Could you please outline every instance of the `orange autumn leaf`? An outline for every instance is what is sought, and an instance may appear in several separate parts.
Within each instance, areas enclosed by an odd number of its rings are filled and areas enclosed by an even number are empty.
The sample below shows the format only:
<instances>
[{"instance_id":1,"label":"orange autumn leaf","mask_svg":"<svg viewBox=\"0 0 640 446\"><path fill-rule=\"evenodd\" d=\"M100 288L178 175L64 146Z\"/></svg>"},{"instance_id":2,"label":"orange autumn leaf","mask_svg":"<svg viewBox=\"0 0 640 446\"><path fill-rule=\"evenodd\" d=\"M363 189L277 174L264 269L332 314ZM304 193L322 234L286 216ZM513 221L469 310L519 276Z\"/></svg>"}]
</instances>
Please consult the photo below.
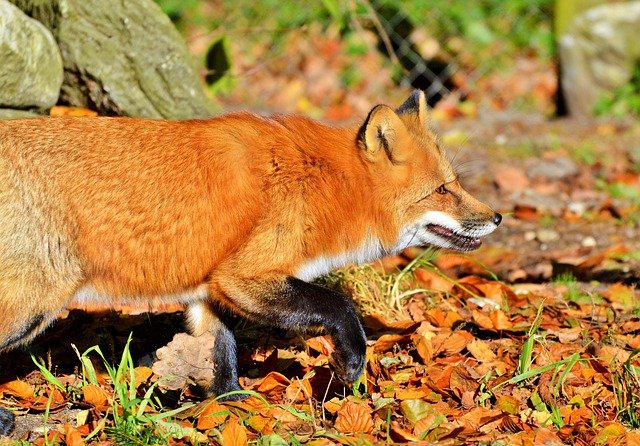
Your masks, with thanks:
<instances>
[{"instance_id":1,"label":"orange autumn leaf","mask_svg":"<svg viewBox=\"0 0 640 446\"><path fill-rule=\"evenodd\" d=\"M15 380L4 384L0 386L0 392L12 395L24 399L29 399L33 397L35 393L35 388L30 384L24 381L20 380Z\"/></svg>"},{"instance_id":2,"label":"orange autumn leaf","mask_svg":"<svg viewBox=\"0 0 640 446\"><path fill-rule=\"evenodd\" d=\"M275 391L279 391L283 390L290 384L290 380L282 374L275 372L270 372L261 380L260 380L256 390L261 393L269 393Z\"/></svg>"},{"instance_id":3,"label":"orange autumn leaf","mask_svg":"<svg viewBox=\"0 0 640 446\"><path fill-rule=\"evenodd\" d=\"M99 410L108 406L109 396L105 390L98 386L93 384L88 384L83 386L82 390L85 402L94 406Z\"/></svg>"},{"instance_id":4,"label":"orange autumn leaf","mask_svg":"<svg viewBox=\"0 0 640 446\"><path fill-rule=\"evenodd\" d=\"M440 334L434 337L432 341L434 348L434 355L443 354L449 356L460 352L475 338L469 332L462 330L444 334Z\"/></svg>"},{"instance_id":5,"label":"orange autumn leaf","mask_svg":"<svg viewBox=\"0 0 640 446\"><path fill-rule=\"evenodd\" d=\"M474 309L472 313L473 320L483 329L494 330L494 325L492 320L489 316L482 312Z\"/></svg>"},{"instance_id":6,"label":"orange autumn leaf","mask_svg":"<svg viewBox=\"0 0 640 446\"><path fill-rule=\"evenodd\" d=\"M136 388L138 387L149 379L153 373L151 368L143 366L139 366L134 369L135 384Z\"/></svg>"},{"instance_id":7,"label":"orange autumn leaf","mask_svg":"<svg viewBox=\"0 0 640 446\"><path fill-rule=\"evenodd\" d=\"M50 110L49 115L52 117L61 117L72 116L76 117L81 116L97 116L98 114L96 111L85 108L80 107L68 106L53 106Z\"/></svg>"},{"instance_id":8,"label":"orange autumn leaf","mask_svg":"<svg viewBox=\"0 0 640 446\"><path fill-rule=\"evenodd\" d=\"M225 422L230 417L230 412L228 408L215 401L211 401L204 409L198 417L198 420L196 426L198 430L207 430L218 426Z\"/></svg>"},{"instance_id":9,"label":"orange autumn leaf","mask_svg":"<svg viewBox=\"0 0 640 446\"><path fill-rule=\"evenodd\" d=\"M333 352L334 348L333 344L329 336L319 336L311 338L306 340L306 344L312 349L326 356L328 356Z\"/></svg>"},{"instance_id":10,"label":"orange autumn leaf","mask_svg":"<svg viewBox=\"0 0 640 446\"><path fill-rule=\"evenodd\" d=\"M417 399L421 399L427 396L430 392L425 388L417 388L412 389L397 389L395 393L396 399L400 400Z\"/></svg>"},{"instance_id":11,"label":"orange autumn leaf","mask_svg":"<svg viewBox=\"0 0 640 446\"><path fill-rule=\"evenodd\" d=\"M312 388L311 384L308 379L294 379L291 383L286 389L285 393L287 400L292 401L304 401L310 398L312 394Z\"/></svg>"},{"instance_id":12,"label":"orange autumn leaf","mask_svg":"<svg viewBox=\"0 0 640 446\"><path fill-rule=\"evenodd\" d=\"M358 403L351 401L346 401L338 411L335 427L339 432L350 434L370 433L373 429L373 422L370 408L364 403Z\"/></svg>"},{"instance_id":13,"label":"orange autumn leaf","mask_svg":"<svg viewBox=\"0 0 640 446\"><path fill-rule=\"evenodd\" d=\"M246 446L248 442L247 434L246 430L239 422L237 417L233 417L227 424L222 431L222 442L223 446Z\"/></svg>"},{"instance_id":14,"label":"orange autumn leaf","mask_svg":"<svg viewBox=\"0 0 640 446\"><path fill-rule=\"evenodd\" d=\"M65 424L64 429L65 427L65 442L66 446L84 446L85 443L83 438L79 431L69 424Z\"/></svg>"},{"instance_id":15,"label":"orange autumn leaf","mask_svg":"<svg viewBox=\"0 0 640 446\"><path fill-rule=\"evenodd\" d=\"M493 327L497 330L503 330L512 329L513 325L508 316L501 310L497 310L490 313L490 318L493 324Z\"/></svg>"},{"instance_id":16,"label":"orange autumn leaf","mask_svg":"<svg viewBox=\"0 0 640 446\"><path fill-rule=\"evenodd\" d=\"M495 360L497 357L489 345L489 343L483 340L475 339L469 343L466 347L469 352L476 359L481 362L487 362Z\"/></svg>"}]
</instances>

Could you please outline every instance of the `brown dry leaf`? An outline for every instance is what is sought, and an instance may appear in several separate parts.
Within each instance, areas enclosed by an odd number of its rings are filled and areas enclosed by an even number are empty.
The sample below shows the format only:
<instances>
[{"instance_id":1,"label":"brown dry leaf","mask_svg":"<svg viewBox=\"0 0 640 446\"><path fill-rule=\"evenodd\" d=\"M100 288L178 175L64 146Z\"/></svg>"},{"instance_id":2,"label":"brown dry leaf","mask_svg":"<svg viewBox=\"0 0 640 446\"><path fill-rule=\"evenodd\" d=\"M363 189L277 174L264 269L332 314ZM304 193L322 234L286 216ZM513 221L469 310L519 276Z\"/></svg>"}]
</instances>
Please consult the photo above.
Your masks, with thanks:
<instances>
[{"instance_id":1,"label":"brown dry leaf","mask_svg":"<svg viewBox=\"0 0 640 446\"><path fill-rule=\"evenodd\" d=\"M107 392L99 386L92 384L88 384L82 387L83 395L84 399L87 404L93 405L97 410L103 410L108 407L109 403L109 396Z\"/></svg>"},{"instance_id":2,"label":"brown dry leaf","mask_svg":"<svg viewBox=\"0 0 640 446\"><path fill-rule=\"evenodd\" d=\"M153 373L152 369L148 367L143 366L139 366L134 369L135 386L138 387L149 379Z\"/></svg>"},{"instance_id":3,"label":"brown dry leaf","mask_svg":"<svg viewBox=\"0 0 640 446\"><path fill-rule=\"evenodd\" d=\"M417 282L423 287L432 291L447 292L451 291L454 285L452 280L444 278L440 275L431 270L424 268L419 268L414 272Z\"/></svg>"},{"instance_id":4,"label":"brown dry leaf","mask_svg":"<svg viewBox=\"0 0 640 446\"><path fill-rule=\"evenodd\" d=\"M346 401L338 411L335 427L339 432L350 434L369 433L373 430L373 422L371 414L371 410L367 404L363 403L358 403L351 401Z\"/></svg>"},{"instance_id":5,"label":"brown dry leaf","mask_svg":"<svg viewBox=\"0 0 640 446\"><path fill-rule=\"evenodd\" d=\"M439 334L434 337L432 341L435 356L442 354L449 356L456 354L462 351L474 338L472 334L464 330L460 330L451 333L443 334Z\"/></svg>"},{"instance_id":6,"label":"brown dry leaf","mask_svg":"<svg viewBox=\"0 0 640 446\"><path fill-rule=\"evenodd\" d=\"M344 402L340 400L336 397L333 398L325 402L323 406L325 410L327 410L329 413L334 414L339 410L343 403Z\"/></svg>"},{"instance_id":7,"label":"brown dry leaf","mask_svg":"<svg viewBox=\"0 0 640 446\"><path fill-rule=\"evenodd\" d=\"M410 444L414 444L420 441L420 438L413 434L409 431L403 429L397 421L392 421L390 428L391 433L394 440L402 442L410 442Z\"/></svg>"},{"instance_id":8,"label":"brown dry leaf","mask_svg":"<svg viewBox=\"0 0 640 446\"><path fill-rule=\"evenodd\" d=\"M490 313L490 318L492 322L495 329L498 330L507 330L512 328L513 324L510 320L508 316L501 310L497 310Z\"/></svg>"},{"instance_id":9,"label":"brown dry leaf","mask_svg":"<svg viewBox=\"0 0 640 446\"><path fill-rule=\"evenodd\" d=\"M222 431L222 442L223 446L246 446L248 442L247 433L245 428L240 425L238 418L234 416L227 424Z\"/></svg>"},{"instance_id":10,"label":"brown dry leaf","mask_svg":"<svg viewBox=\"0 0 640 446\"><path fill-rule=\"evenodd\" d=\"M439 308L433 308L435 309L428 310L426 314L427 320L436 327L450 328L454 323L463 319L457 312L452 311L448 311L444 312Z\"/></svg>"},{"instance_id":11,"label":"brown dry leaf","mask_svg":"<svg viewBox=\"0 0 640 446\"><path fill-rule=\"evenodd\" d=\"M431 392L425 388L415 388L413 389L396 389L395 394L396 399L399 400L421 399L425 397Z\"/></svg>"},{"instance_id":12,"label":"brown dry leaf","mask_svg":"<svg viewBox=\"0 0 640 446\"><path fill-rule=\"evenodd\" d=\"M433 360L434 354L434 349L432 340L436 335L432 331L430 335L426 333L418 337L417 341L414 340L414 344L416 345L416 349L424 364L426 365L430 364Z\"/></svg>"},{"instance_id":13,"label":"brown dry leaf","mask_svg":"<svg viewBox=\"0 0 640 446\"><path fill-rule=\"evenodd\" d=\"M556 433L545 427L541 427L535 431L534 446L562 446L566 444L560 439Z\"/></svg>"},{"instance_id":14,"label":"brown dry leaf","mask_svg":"<svg viewBox=\"0 0 640 446\"><path fill-rule=\"evenodd\" d=\"M474 379L465 368L459 366L452 369L449 381L449 387L460 399L466 391L475 394L475 392L479 386L478 380Z\"/></svg>"},{"instance_id":15,"label":"brown dry leaf","mask_svg":"<svg viewBox=\"0 0 640 446\"><path fill-rule=\"evenodd\" d=\"M510 395L498 395L496 403L497 407L503 411L509 414L515 415L519 412L520 402L514 397Z\"/></svg>"},{"instance_id":16,"label":"brown dry leaf","mask_svg":"<svg viewBox=\"0 0 640 446\"><path fill-rule=\"evenodd\" d=\"M390 350L394 345L398 343L405 342L408 340L408 335L390 334L386 334L379 337L376 341L374 345L374 351L379 353Z\"/></svg>"},{"instance_id":17,"label":"brown dry leaf","mask_svg":"<svg viewBox=\"0 0 640 446\"><path fill-rule=\"evenodd\" d=\"M85 108L80 107L68 106L53 106L49 113L51 117L60 117L71 116L78 117L97 116L98 114L96 111Z\"/></svg>"},{"instance_id":18,"label":"brown dry leaf","mask_svg":"<svg viewBox=\"0 0 640 446\"><path fill-rule=\"evenodd\" d=\"M273 425L275 420L258 414L250 417L245 421L247 425L257 432L263 435L267 435L273 433Z\"/></svg>"},{"instance_id":19,"label":"brown dry leaf","mask_svg":"<svg viewBox=\"0 0 640 446\"><path fill-rule=\"evenodd\" d=\"M527 220L538 220L542 214L538 211L536 207L524 204L515 204L512 215L514 219Z\"/></svg>"},{"instance_id":20,"label":"brown dry leaf","mask_svg":"<svg viewBox=\"0 0 640 446\"><path fill-rule=\"evenodd\" d=\"M330 356L334 349L334 346L329 336L319 336L308 339L306 341L307 346L312 349L326 356Z\"/></svg>"},{"instance_id":21,"label":"brown dry leaf","mask_svg":"<svg viewBox=\"0 0 640 446\"><path fill-rule=\"evenodd\" d=\"M195 337L185 333L177 333L168 345L157 350L156 354L159 359L152 365L152 372L161 377L165 377L159 385L164 388L179 390L186 386L190 381L205 385L212 380L214 367L211 352L214 346L214 336L208 332L200 336Z\"/></svg>"},{"instance_id":22,"label":"brown dry leaf","mask_svg":"<svg viewBox=\"0 0 640 446\"><path fill-rule=\"evenodd\" d=\"M308 400L312 394L312 387L310 381L307 379L294 379L291 383L286 389L285 394L288 401L294 401L298 402Z\"/></svg>"},{"instance_id":23,"label":"brown dry leaf","mask_svg":"<svg viewBox=\"0 0 640 446\"><path fill-rule=\"evenodd\" d=\"M495 360L497 357L489 345L489 343L483 340L476 339L469 343L466 347L471 354L476 359L481 362L487 362Z\"/></svg>"},{"instance_id":24,"label":"brown dry leaf","mask_svg":"<svg viewBox=\"0 0 640 446\"><path fill-rule=\"evenodd\" d=\"M502 191L518 192L526 189L529 185L529 180L524 171L516 167L510 166L503 166L497 170L494 176L494 181L498 188Z\"/></svg>"},{"instance_id":25,"label":"brown dry leaf","mask_svg":"<svg viewBox=\"0 0 640 446\"><path fill-rule=\"evenodd\" d=\"M608 299L613 303L621 304L623 308L633 309L636 304L635 294L634 289L628 286L618 283L608 286L608 289L601 294Z\"/></svg>"},{"instance_id":26,"label":"brown dry leaf","mask_svg":"<svg viewBox=\"0 0 640 446\"><path fill-rule=\"evenodd\" d=\"M225 422L230 417L230 412L228 408L215 401L211 401L204 409L198 417L196 428L200 430L207 430L218 426Z\"/></svg>"},{"instance_id":27,"label":"brown dry leaf","mask_svg":"<svg viewBox=\"0 0 640 446\"><path fill-rule=\"evenodd\" d=\"M79 431L69 424L65 424L64 428L65 430L65 442L66 446L84 446L85 443Z\"/></svg>"},{"instance_id":28,"label":"brown dry leaf","mask_svg":"<svg viewBox=\"0 0 640 446\"><path fill-rule=\"evenodd\" d=\"M290 385L291 381L283 375L277 372L269 372L266 376L254 384L255 390L261 393L274 393L283 391L286 387Z\"/></svg>"},{"instance_id":29,"label":"brown dry leaf","mask_svg":"<svg viewBox=\"0 0 640 446\"><path fill-rule=\"evenodd\" d=\"M24 381L20 380L16 380L0 385L0 392L15 396L24 399L29 399L34 397L35 393L35 388L30 384Z\"/></svg>"},{"instance_id":30,"label":"brown dry leaf","mask_svg":"<svg viewBox=\"0 0 640 446\"><path fill-rule=\"evenodd\" d=\"M472 313L473 320L483 329L492 330L494 329L494 324L492 320L489 316L482 312L474 309Z\"/></svg>"},{"instance_id":31,"label":"brown dry leaf","mask_svg":"<svg viewBox=\"0 0 640 446\"><path fill-rule=\"evenodd\" d=\"M604 345L597 349L597 355L604 364L607 365L613 361L617 361L619 363L624 363L629 357L631 352L618 347L608 345Z\"/></svg>"}]
</instances>

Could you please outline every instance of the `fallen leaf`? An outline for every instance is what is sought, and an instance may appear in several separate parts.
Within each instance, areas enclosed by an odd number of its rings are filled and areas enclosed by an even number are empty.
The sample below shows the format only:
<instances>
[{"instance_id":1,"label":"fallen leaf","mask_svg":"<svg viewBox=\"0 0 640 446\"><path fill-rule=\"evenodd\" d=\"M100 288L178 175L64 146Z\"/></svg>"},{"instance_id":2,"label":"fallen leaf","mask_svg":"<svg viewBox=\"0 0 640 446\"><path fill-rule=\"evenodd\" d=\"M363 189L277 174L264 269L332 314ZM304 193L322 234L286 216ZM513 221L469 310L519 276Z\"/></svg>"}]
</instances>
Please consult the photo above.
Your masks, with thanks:
<instances>
[{"instance_id":1,"label":"fallen leaf","mask_svg":"<svg viewBox=\"0 0 640 446\"><path fill-rule=\"evenodd\" d=\"M495 329L498 330L507 330L513 328L513 323L509 319L507 315L501 310L496 310L490 313L490 318L492 322Z\"/></svg>"},{"instance_id":2,"label":"fallen leaf","mask_svg":"<svg viewBox=\"0 0 640 446\"><path fill-rule=\"evenodd\" d=\"M479 339L475 339L466 345L467 350L471 353L471 355L479 361L484 362L494 361L497 357L487 342Z\"/></svg>"},{"instance_id":3,"label":"fallen leaf","mask_svg":"<svg viewBox=\"0 0 640 446\"><path fill-rule=\"evenodd\" d=\"M139 366L134 369L135 384L136 388L137 388L149 379L153 373L152 369L148 367L143 366Z\"/></svg>"},{"instance_id":4,"label":"fallen leaf","mask_svg":"<svg viewBox=\"0 0 640 446\"><path fill-rule=\"evenodd\" d=\"M306 344L312 349L326 356L330 356L334 349L333 344L329 336L319 336L311 338L306 340Z\"/></svg>"},{"instance_id":5,"label":"fallen leaf","mask_svg":"<svg viewBox=\"0 0 640 446\"><path fill-rule=\"evenodd\" d=\"M312 387L310 381L307 379L294 379L286 389L285 394L288 401L296 401L298 402L307 400L311 397L312 393Z\"/></svg>"},{"instance_id":6,"label":"fallen leaf","mask_svg":"<svg viewBox=\"0 0 640 446\"><path fill-rule=\"evenodd\" d=\"M609 424L600 430L593 439L592 441L594 445L599 445L610 444L610 441L618 438L624 436L626 432L626 428L622 425L616 422Z\"/></svg>"},{"instance_id":7,"label":"fallen leaf","mask_svg":"<svg viewBox=\"0 0 640 446\"><path fill-rule=\"evenodd\" d=\"M504 166L497 170L494 176L494 181L499 189L502 191L515 192L519 192L527 188L530 183L528 178L524 171L518 168L511 166Z\"/></svg>"},{"instance_id":8,"label":"fallen leaf","mask_svg":"<svg viewBox=\"0 0 640 446\"><path fill-rule=\"evenodd\" d=\"M96 111L85 108L72 106L60 106L56 105L51 108L49 114L52 117L60 117L71 116L78 117L97 116L98 114Z\"/></svg>"},{"instance_id":9,"label":"fallen leaf","mask_svg":"<svg viewBox=\"0 0 640 446\"><path fill-rule=\"evenodd\" d=\"M84 446L85 442L78 430L66 423L64 427L65 431L65 442L66 446Z\"/></svg>"},{"instance_id":10,"label":"fallen leaf","mask_svg":"<svg viewBox=\"0 0 640 446\"><path fill-rule=\"evenodd\" d=\"M338 411L337 414L337 418L334 427L340 432L349 434L370 433L373 429L373 422L371 414L371 410L367 404L363 403L358 403L351 401L346 401Z\"/></svg>"},{"instance_id":11,"label":"fallen leaf","mask_svg":"<svg viewBox=\"0 0 640 446\"><path fill-rule=\"evenodd\" d=\"M195 337L185 333L177 333L168 345L157 350L156 355L158 359L152 366L153 373L164 378L160 383L160 387L176 390L180 390L190 382L205 385L211 381L213 377L214 366L211 353L213 349L215 340L213 335L207 332L199 337Z\"/></svg>"},{"instance_id":12,"label":"fallen leaf","mask_svg":"<svg viewBox=\"0 0 640 446\"><path fill-rule=\"evenodd\" d=\"M222 431L222 442L223 446L246 446L248 443L247 433L245 428L240 425L238 418L234 416L235 417L231 418Z\"/></svg>"},{"instance_id":13,"label":"fallen leaf","mask_svg":"<svg viewBox=\"0 0 640 446\"><path fill-rule=\"evenodd\" d=\"M32 398L35 394L35 388L30 384L24 381L20 380L15 380L4 384L0 385L0 391L7 394L19 397L19 398L26 399Z\"/></svg>"},{"instance_id":14,"label":"fallen leaf","mask_svg":"<svg viewBox=\"0 0 640 446\"><path fill-rule=\"evenodd\" d=\"M482 328L489 330L494 330L494 324L490 317L484 313L478 310L473 309L472 314L473 320Z\"/></svg>"},{"instance_id":15,"label":"fallen leaf","mask_svg":"<svg viewBox=\"0 0 640 446\"><path fill-rule=\"evenodd\" d=\"M84 400L87 404L93 405L97 410L102 410L108 407L109 403L109 396L107 392L99 386L92 384L88 384L84 386L83 385L82 389Z\"/></svg>"},{"instance_id":16,"label":"fallen leaf","mask_svg":"<svg viewBox=\"0 0 640 446\"><path fill-rule=\"evenodd\" d=\"M207 430L218 426L224 423L230 417L230 412L228 408L215 401L210 401L199 416L196 426L198 430Z\"/></svg>"}]
</instances>

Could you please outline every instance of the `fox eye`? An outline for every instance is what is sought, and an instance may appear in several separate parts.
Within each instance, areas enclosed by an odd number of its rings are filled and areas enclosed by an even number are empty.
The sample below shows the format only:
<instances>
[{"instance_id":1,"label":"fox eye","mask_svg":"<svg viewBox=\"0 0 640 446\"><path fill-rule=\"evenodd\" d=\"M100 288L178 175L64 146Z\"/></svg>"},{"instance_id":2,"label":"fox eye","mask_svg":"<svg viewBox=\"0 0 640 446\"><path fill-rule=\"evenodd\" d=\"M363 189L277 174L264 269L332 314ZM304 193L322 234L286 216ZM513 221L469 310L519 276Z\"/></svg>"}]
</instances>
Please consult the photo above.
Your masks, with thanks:
<instances>
[{"instance_id":1,"label":"fox eye","mask_svg":"<svg viewBox=\"0 0 640 446\"><path fill-rule=\"evenodd\" d=\"M443 184L437 188L436 191L439 194L446 194L447 192L447 188L446 190L445 184Z\"/></svg>"}]
</instances>

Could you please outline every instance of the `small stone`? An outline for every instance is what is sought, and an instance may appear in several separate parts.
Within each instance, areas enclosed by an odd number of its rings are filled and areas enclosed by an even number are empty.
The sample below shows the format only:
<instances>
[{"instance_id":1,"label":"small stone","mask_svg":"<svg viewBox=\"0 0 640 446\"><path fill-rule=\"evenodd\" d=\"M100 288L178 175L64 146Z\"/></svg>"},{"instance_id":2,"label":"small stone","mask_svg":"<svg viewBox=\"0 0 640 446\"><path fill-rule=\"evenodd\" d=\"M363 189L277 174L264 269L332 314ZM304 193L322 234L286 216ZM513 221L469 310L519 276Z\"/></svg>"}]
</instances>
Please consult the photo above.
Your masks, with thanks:
<instances>
[{"instance_id":1,"label":"small stone","mask_svg":"<svg viewBox=\"0 0 640 446\"><path fill-rule=\"evenodd\" d=\"M582 240L581 245L584 247L593 247L597 246L597 242L595 238L591 236L587 236Z\"/></svg>"},{"instance_id":2,"label":"small stone","mask_svg":"<svg viewBox=\"0 0 640 446\"><path fill-rule=\"evenodd\" d=\"M543 243L547 243L559 240L561 238L560 237L559 233L552 229L548 229L544 228L546 229L541 229L536 232L536 237L539 242Z\"/></svg>"},{"instance_id":3,"label":"small stone","mask_svg":"<svg viewBox=\"0 0 640 446\"><path fill-rule=\"evenodd\" d=\"M532 241L536 239L536 235L535 231L526 231L524 234L524 240L527 241Z\"/></svg>"},{"instance_id":4,"label":"small stone","mask_svg":"<svg viewBox=\"0 0 640 446\"><path fill-rule=\"evenodd\" d=\"M536 177L548 180L559 180L573 176L578 173L578 168L574 161L567 157L561 157L563 156L550 159L544 159L536 160L529 170L528 172L531 177Z\"/></svg>"},{"instance_id":5,"label":"small stone","mask_svg":"<svg viewBox=\"0 0 640 446\"><path fill-rule=\"evenodd\" d=\"M571 202L567 205L567 209L569 212L578 216L582 216L585 213L586 209L586 204L583 202Z\"/></svg>"}]
</instances>

